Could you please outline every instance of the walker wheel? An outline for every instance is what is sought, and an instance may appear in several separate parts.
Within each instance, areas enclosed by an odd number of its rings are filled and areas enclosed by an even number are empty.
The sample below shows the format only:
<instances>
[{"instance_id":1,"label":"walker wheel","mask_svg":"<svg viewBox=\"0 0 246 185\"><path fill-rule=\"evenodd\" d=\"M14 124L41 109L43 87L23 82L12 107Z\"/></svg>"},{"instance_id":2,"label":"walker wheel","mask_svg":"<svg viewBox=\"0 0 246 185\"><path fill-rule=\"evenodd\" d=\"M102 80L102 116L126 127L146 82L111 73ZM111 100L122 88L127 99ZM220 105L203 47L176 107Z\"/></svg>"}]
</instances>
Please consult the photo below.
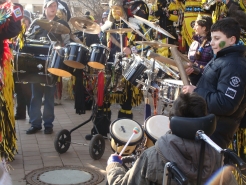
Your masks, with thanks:
<instances>
[{"instance_id":1,"label":"walker wheel","mask_svg":"<svg viewBox=\"0 0 246 185\"><path fill-rule=\"evenodd\" d=\"M102 156L104 154L105 148L105 140L103 136L99 134L97 134L93 136L90 142L89 147L89 153L92 159L97 160L99 160Z\"/></svg>"},{"instance_id":2,"label":"walker wheel","mask_svg":"<svg viewBox=\"0 0 246 185\"><path fill-rule=\"evenodd\" d=\"M66 152L69 149L71 140L71 136L69 131L65 129L64 129L60 131L56 134L56 136L54 141L54 145L57 152L61 154Z\"/></svg>"}]
</instances>

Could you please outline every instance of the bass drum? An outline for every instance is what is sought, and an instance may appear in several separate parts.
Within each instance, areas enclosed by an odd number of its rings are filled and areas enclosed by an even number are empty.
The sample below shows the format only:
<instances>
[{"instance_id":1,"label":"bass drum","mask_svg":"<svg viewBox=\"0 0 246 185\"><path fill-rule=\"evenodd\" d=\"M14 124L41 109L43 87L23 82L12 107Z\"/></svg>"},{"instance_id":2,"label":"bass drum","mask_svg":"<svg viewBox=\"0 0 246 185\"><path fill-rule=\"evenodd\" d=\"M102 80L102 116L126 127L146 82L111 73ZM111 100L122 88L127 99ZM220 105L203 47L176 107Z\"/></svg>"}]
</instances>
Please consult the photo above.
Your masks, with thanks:
<instances>
[{"instance_id":1,"label":"bass drum","mask_svg":"<svg viewBox=\"0 0 246 185\"><path fill-rule=\"evenodd\" d=\"M51 86L55 84L57 80L57 76L53 75L54 74L49 73L47 69L49 64L49 57L48 53L51 46L47 45L42 45L42 43L37 44L38 42L37 40L33 46L29 41L29 43L24 45L24 46L21 50L17 49L17 51L14 55L14 66L13 75L16 83L39 83ZM38 53L27 53L33 51L33 48L36 48Z\"/></svg>"},{"instance_id":2,"label":"bass drum","mask_svg":"<svg viewBox=\"0 0 246 185\"><path fill-rule=\"evenodd\" d=\"M133 153L136 148L136 145L140 143L143 138L144 134L143 129L141 125L135 121L130 119L118 119L113 122L110 125L109 131L112 138L111 139L111 147L113 151L118 153L119 154L124 147L124 146L133 133L133 130L136 126L140 131L139 133L134 135L128 146L127 146L125 152L124 150L123 155L129 155Z\"/></svg>"},{"instance_id":3,"label":"bass drum","mask_svg":"<svg viewBox=\"0 0 246 185\"><path fill-rule=\"evenodd\" d=\"M169 117L162 115L154 115L156 116L152 116L145 120L144 125L145 133L147 137L147 139L144 146L148 148L154 145L157 140L158 139L163 135L164 135L170 130L169 125Z\"/></svg>"}]
</instances>

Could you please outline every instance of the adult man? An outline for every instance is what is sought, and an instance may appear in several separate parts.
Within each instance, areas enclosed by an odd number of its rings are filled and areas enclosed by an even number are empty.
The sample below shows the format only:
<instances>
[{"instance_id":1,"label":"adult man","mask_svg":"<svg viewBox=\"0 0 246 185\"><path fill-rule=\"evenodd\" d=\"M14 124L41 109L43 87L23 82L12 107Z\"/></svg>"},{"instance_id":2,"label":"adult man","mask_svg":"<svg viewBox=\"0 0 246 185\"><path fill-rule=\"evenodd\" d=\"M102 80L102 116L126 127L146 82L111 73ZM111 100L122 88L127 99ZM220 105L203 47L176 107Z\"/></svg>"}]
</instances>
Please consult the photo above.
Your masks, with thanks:
<instances>
[{"instance_id":1,"label":"adult man","mask_svg":"<svg viewBox=\"0 0 246 185\"><path fill-rule=\"evenodd\" d=\"M222 148L227 148L239 126L239 124L245 112L246 106L246 95L245 97L246 85L245 75L246 67L246 60L244 55L246 48L239 40L240 34L240 27L237 21L232 18L226 18L216 22L211 28L211 45L215 56L206 66L202 76L196 86L183 86L183 92L196 92L206 100L209 113L214 113L217 117L217 126L215 131L210 138Z\"/></svg>"},{"instance_id":2,"label":"adult man","mask_svg":"<svg viewBox=\"0 0 246 185\"><path fill-rule=\"evenodd\" d=\"M39 84L32 84L32 97L30 107L30 121L32 125L26 132L26 134L33 134L42 129L42 125L41 124L43 118L45 130L44 131L45 134L51 134L53 131L53 126L52 122L53 122L55 117L54 114L54 97L55 87L53 86L43 86ZM33 22L29 31L32 35L33 33L32 39L38 39L41 37L45 37L49 36L52 41L56 41L60 42L61 45L64 45L69 42L70 38L69 34L61 34L61 35L50 32L41 28ZM64 25L69 28L69 26L65 21L60 19L56 16L58 5L58 4L57 0L49 0L45 2L44 7L44 15L42 19L46 19L50 21L56 21ZM44 104L43 116L42 114L41 116L41 108L42 100L43 94L45 99Z\"/></svg>"}]
</instances>

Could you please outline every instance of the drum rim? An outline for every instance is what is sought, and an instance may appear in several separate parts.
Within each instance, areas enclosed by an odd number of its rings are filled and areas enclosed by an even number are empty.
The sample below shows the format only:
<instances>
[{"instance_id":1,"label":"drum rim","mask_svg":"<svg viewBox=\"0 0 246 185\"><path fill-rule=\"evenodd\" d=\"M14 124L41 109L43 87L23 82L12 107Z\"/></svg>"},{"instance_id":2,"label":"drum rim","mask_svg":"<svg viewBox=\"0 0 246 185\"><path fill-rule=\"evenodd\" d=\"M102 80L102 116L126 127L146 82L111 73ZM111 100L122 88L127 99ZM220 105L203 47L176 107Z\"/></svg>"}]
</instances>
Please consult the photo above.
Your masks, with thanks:
<instances>
[{"instance_id":1,"label":"drum rim","mask_svg":"<svg viewBox=\"0 0 246 185\"><path fill-rule=\"evenodd\" d=\"M142 141L142 140L144 136L144 131L142 125L136 121L132 119L126 118L119 118L117 119L110 124L109 132L112 138L113 140L114 138L115 143L118 144L119 144L119 146L125 145L127 142L121 141L112 133L112 127L113 125L116 121L124 119L133 121L137 123L140 127L142 132L142 135L140 139L139 140L139 141L134 142L130 142L128 146L133 146L137 144Z\"/></svg>"},{"instance_id":2,"label":"drum rim","mask_svg":"<svg viewBox=\"0 0 246 185\"><path fill-rule=\"evenodd\" d=\"M147 131L146 124L150 118L157 116L163 116L167 117L167 116L160 114L156 114L158 115L153 115L148 117L144 122L144 130L146 134L153 142L154 144L157 140L157 139L150 135L151 134Z\"/></svg>"},{"instance_id":3,"label":"drum rim","mask_svg":"<svg viewBox=\"0 0 246 185\"><path fill-rule=\"evenodd\" d=\"M110 52L110 49L106 46L102 44L93 43L95 44L91 44L90 47L98 46L103 48L109 51L107 52Z\"/></svg>"},{"instance_id":4,"label":"drum rim","mask_svg":"<svg viewBox=\"0 0 246 185\"><path fill-rule=\"evenodd\" d=\"M71 43L66 44L66 46L72 45L81 46L88 50L90 49L85 45L80 43L73 42L69 42Z\"/></svg>"}]
</instances>

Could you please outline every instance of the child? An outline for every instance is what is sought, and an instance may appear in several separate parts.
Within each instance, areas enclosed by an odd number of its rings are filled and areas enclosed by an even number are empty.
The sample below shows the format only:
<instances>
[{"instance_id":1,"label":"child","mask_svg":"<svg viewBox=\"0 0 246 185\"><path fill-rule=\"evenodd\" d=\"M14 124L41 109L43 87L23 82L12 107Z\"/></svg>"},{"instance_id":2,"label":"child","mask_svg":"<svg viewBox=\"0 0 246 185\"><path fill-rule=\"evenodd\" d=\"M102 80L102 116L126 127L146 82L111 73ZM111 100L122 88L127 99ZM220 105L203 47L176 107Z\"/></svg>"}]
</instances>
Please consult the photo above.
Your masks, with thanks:
<instances>
[{"instance_id":1,"label":"child","mask_svg":"<svg viewBox=\"0 0 246 185\"><path fill-rule=\"evenodd\" d=\"M137 160L132 168L126 173L121 164L122 162L117 155L113 154L108 161L108 165L106 169L107 173L107 177L109 185L117 184L118 185L148 185L150 184L161 185L162 183L165 163L169 161L177 163L178 167L186 176L190 181L196 184L197 172L199 162L199 158L201 143L194 140L190 140L178 137L170 132L159 138L154 146L147 149L142 154ZM181 94L174 103L171 111L170 116L189 117L202 117L207 115L206 103L204 99L195 93L188 93L186 94ZM214 149L206 144L205 155L202 176L202 183L213 174L212 173L220 167L220 163L219 156Z\"/></svg>"},{"instance_id":2,"label":"child","mask_svg":"<svg viewBox=\"0 0 246 185\"><path fill-rule=\"evenodd\" d=\"M212 140L222 148L227 148L232 140L233 136L237 130L246 108L246 95L245 97L246 83L245 73L246 71L246 60L244 54L246 47L239 41L240 33L240 27L237 21L232 18L226 18L216 22L211 28L211 45L215 56L214 57L205 68L203 74L197 84L197 86L188 85L183 87L183 93L188 93L196 92L206 100L208 112L216 115L217 121L217 126L215 131L211 137Z\"/></svg>"}]
</instances>

